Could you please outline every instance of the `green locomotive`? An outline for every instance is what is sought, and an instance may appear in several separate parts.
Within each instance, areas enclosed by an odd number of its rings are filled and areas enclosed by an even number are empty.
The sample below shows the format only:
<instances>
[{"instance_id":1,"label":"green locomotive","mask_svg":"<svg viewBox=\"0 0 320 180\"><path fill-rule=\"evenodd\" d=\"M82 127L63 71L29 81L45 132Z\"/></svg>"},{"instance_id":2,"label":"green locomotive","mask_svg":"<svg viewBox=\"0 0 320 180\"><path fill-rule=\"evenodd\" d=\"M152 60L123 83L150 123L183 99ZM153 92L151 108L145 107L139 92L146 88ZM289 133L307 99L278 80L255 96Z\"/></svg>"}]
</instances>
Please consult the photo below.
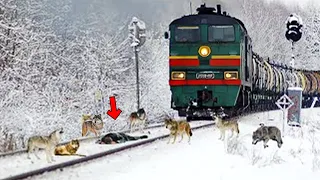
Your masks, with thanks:
<instances>
[{"instance_id":1,"label":"green locomotive","mask_svg":"<svg viewBox=\"0 0 320 180\"><path fill-rule=\"evenodd\" d=\"M171 93L171 108L178 110L180 116L185 116L189 119L193 119L199 117L203 119L207 117L211 118L212 113L222 106L230 112L248 107L252 90L253 60L253 56L251 40L244 25L239 19L229 16L225 11L221 13L221 6L217 4L217 8L207 7L203 3L197 10L198 14L193 14L182 17L171 22L169 26L169 33L165 32L165 38L170 40L169 62L170 66L170 73L169 82Z\"/></svg>"}]
</instances>

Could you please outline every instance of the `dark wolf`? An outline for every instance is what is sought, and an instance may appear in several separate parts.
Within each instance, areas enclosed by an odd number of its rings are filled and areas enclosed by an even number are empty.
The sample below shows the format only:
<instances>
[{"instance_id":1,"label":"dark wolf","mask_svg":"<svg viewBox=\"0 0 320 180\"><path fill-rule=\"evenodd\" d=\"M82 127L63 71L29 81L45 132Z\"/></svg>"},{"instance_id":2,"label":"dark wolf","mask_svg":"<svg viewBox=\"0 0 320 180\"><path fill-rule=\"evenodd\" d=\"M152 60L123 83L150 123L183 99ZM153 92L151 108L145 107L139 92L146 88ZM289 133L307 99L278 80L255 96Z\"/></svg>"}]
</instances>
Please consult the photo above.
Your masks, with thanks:
<instances>
[{"instance_id":1,"label":"dark wolf","mask_svg":"<svg viewBox=\"0 0 320 180\"><path fill-rule=\"evenodd\" d=\"M129 141L133 141L141 139L145 139L149 137L147 135L137 136L131 136L121 132L119 133L109 133L107 134L97 141L96 140L96 144L112 144L123 143Z\"/></svg>"},{"instance_id":2,"label":"dark wolf","mask_svg":"<svg viewBox=\"0 0 320 180\"><path fill-rule=\"evenodd\" d=\"M131 132L138 126L140 126L140 131L143 131L144 128L146 123L147 117L145 110L142 108L140 109L136 112L132 112L129 117L130 125L130 132Z\"/></svg>"},{"instance_id":3,"label":"dark wolf","mask_svg":"<svg viewBox=\"0 0 320 180\"><path fill-rule=\"evenodd\" d=\"M85 136L89 133L87 132L92 132L97 136L101 134L100 130L103 129L104 124L102 120L101 114L97 115L94 115L93 117L90 115L82 115L82 136Z\"/></svg>"},{"instance_id":4,"label":"dark wolf","mask_svg":"<svg viewBox=\"0 0 320 180\"><path fill-rule=\"evenodd\" d=\"M278 148L282 148L281 147L283 143L281 136L281 132L277 127L273 126L265 126L265 125L261 123L259 128L255 131L253 132L252 139L253 139L252 144L256 145L259 141L263 141L264 143L264 148L268 147L268 145L267 144L270 139L277 142Z\"/></svg>"}]
</instances>

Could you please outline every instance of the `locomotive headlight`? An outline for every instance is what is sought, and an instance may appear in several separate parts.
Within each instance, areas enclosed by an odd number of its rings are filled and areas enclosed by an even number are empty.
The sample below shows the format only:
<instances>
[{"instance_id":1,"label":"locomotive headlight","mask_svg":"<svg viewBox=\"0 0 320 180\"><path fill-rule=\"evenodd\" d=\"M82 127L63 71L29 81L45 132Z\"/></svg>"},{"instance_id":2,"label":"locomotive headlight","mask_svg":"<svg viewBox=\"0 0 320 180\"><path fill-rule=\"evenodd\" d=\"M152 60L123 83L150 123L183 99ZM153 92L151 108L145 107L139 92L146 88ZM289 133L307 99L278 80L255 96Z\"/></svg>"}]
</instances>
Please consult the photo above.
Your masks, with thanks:
<instances>
[{"instance_id":1,"label":"locomotive headlight","mask_svg":"<svg viewBox=\"0 0 320 180\"><path fill-rule=\"evenodd\" d=\"M224 74L224 79L228 80L233 79L238 79L238 72L236 71L225 71Z\"/></svg>"},{"instance_id":2,"label":"locomotive headlight","mask_svg":"<svg viewBox=\"0 0 320 180\"><path fill-rule=\"evenodd\" d=\"M206 57L210 55L209 54L211 53L211 51L210 47L206 46L201 46L198 51L198 52L202 57Z\"/></svg>"},{"instance_id":3,"label":"locomotive headlight","mask_svg":"<svg viewBox=\"0 0 320 180\"><path fill-rule=\"evenodd\" d=\"M185 72L180 72L182 71L176 72L178 71L173 71L171 74L171 79L174 80L184 80L186 76L185 77Z\"/></svg>"}]
</instances>

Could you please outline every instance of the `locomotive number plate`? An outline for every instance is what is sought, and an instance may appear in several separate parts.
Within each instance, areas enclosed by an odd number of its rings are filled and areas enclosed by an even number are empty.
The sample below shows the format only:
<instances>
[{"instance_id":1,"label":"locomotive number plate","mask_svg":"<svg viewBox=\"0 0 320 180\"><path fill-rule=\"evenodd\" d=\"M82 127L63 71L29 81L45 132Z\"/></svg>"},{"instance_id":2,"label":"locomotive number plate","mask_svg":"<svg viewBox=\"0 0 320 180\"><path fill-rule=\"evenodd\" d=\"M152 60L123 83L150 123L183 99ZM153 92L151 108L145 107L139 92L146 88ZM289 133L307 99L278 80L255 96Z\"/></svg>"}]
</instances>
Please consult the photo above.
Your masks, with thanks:
<instances>
[{"instance_id":1,"label":"locomotive number plate","mask_svg":"<svg viewBox=\"0 0 320 180\"><path fill-rule=\"evenodd\" d=\"M214 73L212 72L198 72L200 73L196 73L196 79L214 79Z\"/></svg>"}]
</instances>

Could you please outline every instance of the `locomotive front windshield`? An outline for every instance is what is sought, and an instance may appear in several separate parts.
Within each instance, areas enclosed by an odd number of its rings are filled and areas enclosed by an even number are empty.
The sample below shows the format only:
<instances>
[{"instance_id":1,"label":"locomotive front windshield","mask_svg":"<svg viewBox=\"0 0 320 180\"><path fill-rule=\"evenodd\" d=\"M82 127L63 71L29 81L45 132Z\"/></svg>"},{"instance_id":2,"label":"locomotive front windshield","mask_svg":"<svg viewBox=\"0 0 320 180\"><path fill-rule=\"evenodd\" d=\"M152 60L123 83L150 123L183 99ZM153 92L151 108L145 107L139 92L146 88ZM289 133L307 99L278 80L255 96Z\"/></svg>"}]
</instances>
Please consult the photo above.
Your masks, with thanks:
<instances>
[{"instance_id":1,"label":"locomotive front windshield","mask_svg":"<svg viewBox=\"0 0 320 180\"><path fill-rule=\"evenodd\" d=\"M220 26L222 25L216 26L218 25L208 26L208 38L209 42L231 42L235 41L235 31L233 26L232 25L228 25Z\"/></svg>"},{"instance_id":2,"label":"locomotive front windshield","mask_svg":"<svg viewBox=\"0 0 320 180\"><path fill-rule=\"evenodd\" d=\"M175 29L175 41L178 42L183 42L181 43L188 42L196 42L200 41L201 38L200 29L198 26L194 26L188 27L184 26L180 26Z\"/></svg>"}]
</instances>

